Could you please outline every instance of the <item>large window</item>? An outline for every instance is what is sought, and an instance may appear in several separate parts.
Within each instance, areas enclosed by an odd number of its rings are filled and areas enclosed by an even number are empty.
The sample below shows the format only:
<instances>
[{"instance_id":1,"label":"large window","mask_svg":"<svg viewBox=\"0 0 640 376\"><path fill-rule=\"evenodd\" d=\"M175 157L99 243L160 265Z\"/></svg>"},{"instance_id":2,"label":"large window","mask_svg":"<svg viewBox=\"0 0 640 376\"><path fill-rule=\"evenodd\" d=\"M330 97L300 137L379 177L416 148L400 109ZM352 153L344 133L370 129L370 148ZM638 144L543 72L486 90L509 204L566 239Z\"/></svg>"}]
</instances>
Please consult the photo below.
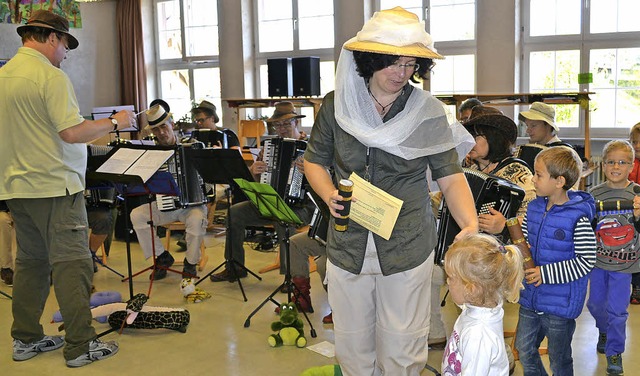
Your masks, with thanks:
<instances>
[{"instance_id":1,"label":"large window","mask_svg":"<svg viewBox=\"0 0 640 376\"><path fill-rule=\"evenodd\" d=\"M636 2L631 0L526 0L522 9L524 32L523 56L524 60L523 89L533 92L567 92L588 91L595 92L590 97L590 120L592 137L626 137L630 127L639 121L638 110L640 106L640 25L635 19ZM567 137L582 135L580 113L576 106L558 106L557 117L561 129L561 135ZM577 79L582 72L583 80Z\"/></svg>"},{"instance_id":2,"label":"large window","mask_svg":"<svg viewBox=\"0 0 640 376\"><path fill-rule=\"evenodd\" d=\"M193 104L205 99L210 101L221 109L220 78L218 60L219 50L218 17L217 0L155 0L157 40L157 64L159 88L159 97L168 102L176 120L189 115Z\"/></svg>"}]
</instances>

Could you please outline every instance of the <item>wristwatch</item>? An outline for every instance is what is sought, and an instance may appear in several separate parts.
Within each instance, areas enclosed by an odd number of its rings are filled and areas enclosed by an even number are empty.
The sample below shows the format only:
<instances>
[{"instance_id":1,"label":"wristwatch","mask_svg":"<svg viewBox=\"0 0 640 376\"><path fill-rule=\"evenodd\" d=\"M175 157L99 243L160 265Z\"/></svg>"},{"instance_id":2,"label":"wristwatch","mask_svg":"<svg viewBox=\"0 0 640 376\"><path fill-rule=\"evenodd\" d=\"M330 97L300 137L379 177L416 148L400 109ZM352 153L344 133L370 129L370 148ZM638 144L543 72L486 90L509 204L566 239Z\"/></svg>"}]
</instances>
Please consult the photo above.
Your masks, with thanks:
<instances>
[{"instance_id":1,"label":"wristwatch","mask_svg":"<svg viewBox=\"0 0 640 376\"><path fill-rule=\"evenodd\" d=\"M116 131L118 126L118 122L114 117L110 116L109 117L109 118L111 122L114 126L113 131Z\"/></svg>"}]
</instances>

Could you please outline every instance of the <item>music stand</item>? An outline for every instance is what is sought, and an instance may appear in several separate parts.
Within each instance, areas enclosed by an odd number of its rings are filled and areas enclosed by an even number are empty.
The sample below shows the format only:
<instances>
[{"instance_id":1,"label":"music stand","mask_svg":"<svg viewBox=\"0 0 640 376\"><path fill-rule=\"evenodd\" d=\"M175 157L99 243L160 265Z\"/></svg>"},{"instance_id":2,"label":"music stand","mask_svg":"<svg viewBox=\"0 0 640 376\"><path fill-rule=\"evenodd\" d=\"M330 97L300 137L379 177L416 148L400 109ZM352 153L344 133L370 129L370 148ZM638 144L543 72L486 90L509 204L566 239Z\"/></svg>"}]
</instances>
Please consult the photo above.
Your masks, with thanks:
<instances>
[{"instance_id":1,"label":"music stand","mask_svg":"<svg viewBox=\"0 0 640 376\"><path fill-rule=\"evenodd\" d=\"M0 289L0 294L12 300L12 296L6 293L1 290Z\"/></svg>"},{"instance_id":2,"label":"music stand","mask_svg":"<svg viewBox=\"0 0 640 376\"><path fill-rule=\"evenodd\" d=\"M158 193L175 195L178 190L177 184L169 172L158 172L158 168L166 161L143 159L141 155L134 160L124 159L120 156L112 158L121 148L132 149L141 149L143 154L147 151L153 150L164 151L174 151L176 147L122 144L115 147L105 156L105 161L96 169L100 169L107 163L111 163L104 169L110 172L87 171L87 178L100 181L111 182L119 193L124 197L124 212L128 213L126 197L145 194ZM128 277L122 279L123 282L129 281L130 300L134 296L132 278L147 270L156 268L155 253L155 246L153 250L154 261L153 265L135 274L132 274L130 243L130 236L131 231L129 215L125 213L125 240L126 244ZM143 167L133 172L131 171L139 162ZM150 296L153 280L152 276L147 295ZM153 220L148 222L153 233ZM181 272L163 267L165 269L181 274ZM140 174L147 174L143 178ZM152 235L152 242L155 240ZM154 171L152 175L150 171Z\"/></svg>"},{"instance_id":3,"label":"music stand","mask_svg":"<svg viewBox=\"0 0 640 376\"><path fill-rule=\"evenodd\" d=\"M191 161L202 178L206 183L213 184L224 184L233 185L236 178L247 179L254 180L242 156L238 150L232 149L195 149L191 148L186 150L187 158ZM233 249L228 260L226 260L195 283L196 285L207 279L211 275L224 266L233 276L240 269L245 271L261 281L263 279L244 265L233 259ZM227 194L227 231L230 239L233 231L231 224L231 199L229 194ZM247 298L242 285L241 279L236 274L238 285L246 303Z\"/></svg>"},{"instance_id":4,"label":"music stand","mask_svg":"<svg viewBox=\"0 0 640 376\"><path fill-rule=\"evenodd\" d=\"M250 320L269 300L278 306L281 306L273 297L285 288L287 293L288 302L291 302L291 295L302 295L300 290L292 281L290 262L289 243L289 225L293 224L300 225L303 223L298 217L270 185L252 182L241 179L235 179L235 181L263 217L276 221L285 229L281 247L285 255L286 268L284 281L248 316L244 324L245 328L250 326ZM304 310L300 310L309 324L311 337L313 338L317 337L315 330L308 316Z\"/></svg>"}]
</instances>

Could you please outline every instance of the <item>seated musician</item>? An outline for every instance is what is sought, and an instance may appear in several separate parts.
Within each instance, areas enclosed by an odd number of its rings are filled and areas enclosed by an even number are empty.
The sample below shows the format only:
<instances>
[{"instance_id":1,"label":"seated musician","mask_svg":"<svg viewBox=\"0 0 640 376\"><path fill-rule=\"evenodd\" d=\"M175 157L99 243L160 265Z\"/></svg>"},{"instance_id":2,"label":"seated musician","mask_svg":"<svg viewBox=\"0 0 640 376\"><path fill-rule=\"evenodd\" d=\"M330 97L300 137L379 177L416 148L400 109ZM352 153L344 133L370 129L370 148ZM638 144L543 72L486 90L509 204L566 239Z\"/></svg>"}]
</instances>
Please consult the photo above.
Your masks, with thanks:
<instances>
[{"instance_id":1,"label":"seated musician","mask_svg":"<svg viewBox=\"0 0 640 376\"><path fill-rule=\"evenodd\" d=\"M196 205L185 208L179 208L168 211L160 211L153 201L150 205L141 205L132 210L130 217L132 225L136 233L140 246L146 259L152 256L152 244L155 245L156 265L167 268L173 264L174 258L164 248L154 228L153 232L154 242L152 243L151 230L148 223L152 217L154 225L162 225L177 221L183 222L185 227L187 247L186 256L184 260L183 275L188 276L193 276L197 275L196 266L201 258L200 246L205 236L207 224L207 210L206 205ZM155 137L157 144L165 146L177 145L177 139L173 129L174 122L171 114L159 105L154 105L145 112L149 123L148 127ZM167 271L162 268L156 268L154 280L166 278Z\"/></svg>"},{"instance_id":2,"label":"seated musician","mask_svg":"<svg viewBox=\"0 0 640 376\"><path fill-rule=\"evenodd\" d=\"M574 148L569 144L561 141L558 136L559 128L555 121L555 110L553 106L540 102L534 102L527 111L521 111L518 118L526 123L526 132L529 138L529 143L538 144L548 146L557 146L562 145Z\"/></svg>"},{"instance_id":3,"label":"seated musician","mask_svg":"<svg viewBox=\"0 0 640 376\"><path fill-rule=\"evenodd\" d=\"M191 110L192 118L196 125L196 129L202 129L219 130L225 134L227 138L227 145L218 144L219 147L232 148L239 148L240 144L237 135L232 130L225 128L221 129L216 125L220 120L217 114L215 105L209 101L203 100L199 105Z\"/></svg>"},{"instance_id":4,"label":"seated musician","mask_svg":"<svg viewBox=\"0 0 640 376\"><path fill-rule=\"evenodd\" d=\"M98 271L96 263L96 253L108 236L113 230L113 223L112 208L114 208L115 202L111 204L98 202L85 194L85 200L88 223L90 231L89 242L89 246L93 259L94 272ZM104 189L96 189L95 191L113 193L115 196L114 188L108 188Z\"/></svg>"},{"instance_id":5,"label":"seated musician","mask_svg":"<svg viewBox=\"0 0 640 376\"><path fill-rule=\"evenodd\" d=\"M227 232L225 248L225 260L232 260L244 266L245 256L243 245L245 237L245 228L251 226L275 225L280 242L284 237L284 228L269 219L262 218L251 202L247 201L232 205L230 215L232 222L228 224L232 232ZM298 139L301 137L299 119L306 116L297 114L291 102L279 102L276 106L273 116L265 121L274 125L278 132L278 136L288 138ZM227 281L234 282L238 277L243 278L248 274L244 269L235 270L230 262L225 270L210 277L213 282ZM309 223L313 210L313 204L292 206L291 208L305 224ZM250 166L250 170L254 177L254 181L260 181L260 175L267 171L267 165L262 159L261 154L256 161ZM303 171L302 159L298 158L296 165ZM281 268L285 265L283 252L281 252Z\"/></svg>"}]
</instances>

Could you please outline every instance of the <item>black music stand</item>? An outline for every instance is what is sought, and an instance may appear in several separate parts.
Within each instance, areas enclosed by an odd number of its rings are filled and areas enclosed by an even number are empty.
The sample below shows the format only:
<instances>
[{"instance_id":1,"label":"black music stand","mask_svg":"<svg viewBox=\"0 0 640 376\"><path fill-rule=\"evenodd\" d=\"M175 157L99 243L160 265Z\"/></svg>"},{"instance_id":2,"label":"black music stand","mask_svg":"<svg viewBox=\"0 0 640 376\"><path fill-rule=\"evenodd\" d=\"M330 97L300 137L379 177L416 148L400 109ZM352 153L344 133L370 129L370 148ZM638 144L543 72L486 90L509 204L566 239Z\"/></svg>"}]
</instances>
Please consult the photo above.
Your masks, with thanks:
<instances>
[{"instance_id":1,"label":"black music stand","mask_svg":"<svg viewBox=\"0 0 640 376\"><path fill-rule=\"evenodd\" d=\"M242 156L238 150L232 149L216 149L208 148L206 149L190 149L186 150L187 158L191 161L202 178L206 183L213 184L224 184L233 185L236 178L247 179L254 180ZM259 280L263 279L244 265L233 259L233 252L231 252L230 260L226 260L195 283L196 285L207 279L211 275L224 266L231 273L235 274L239 270L244 270ZM227 194L227 231L230 239L233 230L230 225L231 223L231 201L230 194ZM242 285L241 278L236 279L245 302L247 298Z\"/></svg>"},{"instance_id":2,"label":"black music stand","mask_svg":"<svg viewBox=\"0 0 640 376\"><path fill-rule=\"evenodd\" d=\"M117 183L119 187L118 191L125 199L123 202L125 213L128 213L126 197L128 196L128 185L134 185L143 184L142 180L139 176L118 174L100 173L93 171L87 171L87 179L91 178L91 179L110 182ZM128 272L129 280L129 287L130 299L134 297L133 290L133 286L131 277L132 273L130 243L130 234L132 230L130 227L130 222L127 214L125 217L125 236Z\"/></svg>"},{"instance_id":3,"label":"black music stand","mask_svg":"<svg viewBox=\"0 0 640 376\"><path fill-rule=\"evenodd\" d=\"M124 197L124 212L128 213L126 197L153 193L176 194L178 187L170 172L158 172L157 169L165 162L147 161L141 165L148 170L154 171L153 175L144 179L140 176L129 172L138 162L142 162L140 157L134 160L120 159L124 156L114 157L115 161L109 161L121 148L132 149L170 151L175 151L175 146L161 146L141 145L121 144L111 150L104 158L102 165L95 170L99 169L108 162L114 162L106 170L119 172L101 172L93 171L87 172L87 178L99 181L105 181L113 183L117 191ZM132 274L130 243L130 235L132 231L128 214L125 214L125 236L127 255L128 277L122 279L123 282L129 281L130 300L134 296L132 278L149 269L155 270L156 266L155 255L155 246L152 251L154 259L153 265L137 273ZM147 294L150 297L153 280L152 276ZM154 232L152 218L149 222L152 233ZM164 268L180 274L183 273L172 269ZM155 240L152 235L152 242Z\"/></svg>"},{"instance_id":4,"label":"black music stand","mask_svg":"<svg viewBox=\"0 0 640 376\"><path fill-rule=\"evenodd\" d=\"M249 327L251 318L269 301L273 302L277 306L281 306L273 297L285 288L287 292L288 303L291 302L291 295L302 295L300 290L292 281L290 264L289 241L289 225L293 224L300 225L303 223L298 217L270 185L252 182L241 179L235 179L235 181L263 217L276 221L285 228L285 233L281 248L284 252L286 265L285 277L283 282L248 316L243 327ZM313 338L318 337L309 318L304 310L300 310L309 324L311 337Z\"/></svg>"},{"instance_id":5,"label":"black music stand","mask_svg":"<svg viewBox=\"0 0 640 376\"><path fill-rule=\"evenodd\" d=\"M0 289L0 294L12 300L12 296L6 293L1 290Z\"/></svg>"}]
</instances>

